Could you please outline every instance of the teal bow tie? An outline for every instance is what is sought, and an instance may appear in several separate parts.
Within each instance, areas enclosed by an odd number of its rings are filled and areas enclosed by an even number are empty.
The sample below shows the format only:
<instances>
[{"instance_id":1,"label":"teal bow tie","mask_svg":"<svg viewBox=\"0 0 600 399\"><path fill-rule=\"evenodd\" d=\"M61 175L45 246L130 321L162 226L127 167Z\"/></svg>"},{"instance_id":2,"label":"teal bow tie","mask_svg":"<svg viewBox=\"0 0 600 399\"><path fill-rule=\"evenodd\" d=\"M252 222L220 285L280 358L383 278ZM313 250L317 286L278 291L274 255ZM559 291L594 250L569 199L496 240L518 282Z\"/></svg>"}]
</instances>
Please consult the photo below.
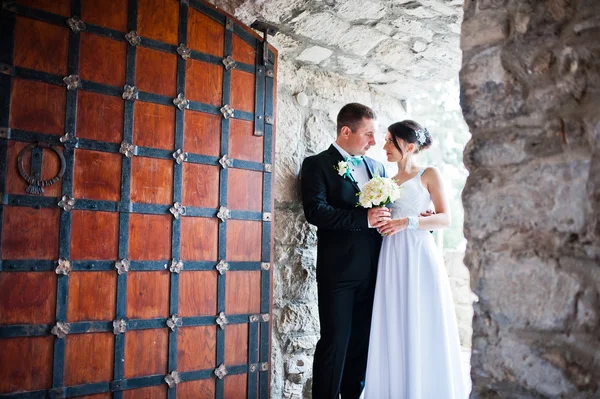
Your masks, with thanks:
<instances>
[{"instance_id":1,"label":"teal bow tie","mask_svg":"<svg viewBox=\"0 0 600 399\"><path fill-rule=\"evenodd\" d=\"M352 156L348 157L345 157L345 161L349 164L356 167L357 166L359 166L362 162L363 160L362 156Z\"/></svg>"}]
</instances>

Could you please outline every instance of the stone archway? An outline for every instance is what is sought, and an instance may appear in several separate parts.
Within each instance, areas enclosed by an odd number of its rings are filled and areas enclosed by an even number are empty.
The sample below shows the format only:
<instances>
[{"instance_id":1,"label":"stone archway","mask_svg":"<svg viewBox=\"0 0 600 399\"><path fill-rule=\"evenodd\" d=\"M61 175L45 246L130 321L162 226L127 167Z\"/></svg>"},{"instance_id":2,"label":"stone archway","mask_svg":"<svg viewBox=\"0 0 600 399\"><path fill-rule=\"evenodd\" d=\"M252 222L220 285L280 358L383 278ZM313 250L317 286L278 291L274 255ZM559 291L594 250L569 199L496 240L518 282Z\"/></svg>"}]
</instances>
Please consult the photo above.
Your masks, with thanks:
<instances>
[{"instance_id":1,"label":"stone archway","mask_svg":"<svg viewBox=\"0 0 600 399\"><path fill-rule=\"evenodd\" d=\"M593 397L598 391L600 313L599 218L594 209L600 201L599 121L599 4L590 0L465 0L369 0L325 1L295 0L235 1L213 0L217 4L247 23L258 17L277 24L285 34L274 37L281 56L277 111L279 116L275 179L276 206L285 224L276 224L273 356L272 392L274 397L300 397L309 395L310 352L317 340L316 308L309 298L314 297L314 233L304 221L295 192L295 176L302 158L333 140L332 113L341 102L360 101L373 106L384 119L403 117L407 114L406 102L388 96L382 88L410 91L409 75L431 80L444 68L438 63L421 62L418 68L405 60L443 54L450 64L461 56L456 42L460 36L463 57L460 78L462 111L473 136L463 155L470 174L463 196L465 207L465 233L469 240L466 262L471 272L471 287L480 298L473 321L473 397ZM369 31L377 33L367 39L370 52L355 53ZM301 91L308 95L309 105L299 105L294 96ZM390 29L380 22L400 11ZM406 47L388 39L410 39L414 33L421 38L408 41ZM439 35L446 28L455 35Z\"/></svg>"}]
</instances>

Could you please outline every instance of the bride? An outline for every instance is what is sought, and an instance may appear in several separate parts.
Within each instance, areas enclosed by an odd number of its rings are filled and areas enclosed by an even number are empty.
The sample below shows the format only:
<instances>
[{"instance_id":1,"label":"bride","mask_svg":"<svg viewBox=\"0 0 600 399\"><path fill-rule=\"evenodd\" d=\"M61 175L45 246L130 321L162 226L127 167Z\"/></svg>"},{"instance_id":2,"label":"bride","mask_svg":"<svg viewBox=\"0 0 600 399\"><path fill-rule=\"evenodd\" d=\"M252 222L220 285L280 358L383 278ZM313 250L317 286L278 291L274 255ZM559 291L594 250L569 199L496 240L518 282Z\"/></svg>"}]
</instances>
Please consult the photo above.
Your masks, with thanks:
<instances>
[{"instance_id":1,"label":"bride","mask_svg":"<svg viewBox=\"0 0 600 399\"><path fill-rule=\"evenodd\" d=\"M429 231L449 227L450 216L439 171L434 168L420 168L413 160L413 155L429 147L432 142L429 132L414 121L407 120L389 125L384 148L389 162L397 162L399 173L393 178L402 186L402 197L391 205L392 219L378 230L384 237L380 254L370 336L364 399L400 398L409 399L465 399L469 395L462 373L458 330L450 287L441 256ZM432 201L436 214L425 218L419 215L427 210Z\"/></svg>"}]
</instances>

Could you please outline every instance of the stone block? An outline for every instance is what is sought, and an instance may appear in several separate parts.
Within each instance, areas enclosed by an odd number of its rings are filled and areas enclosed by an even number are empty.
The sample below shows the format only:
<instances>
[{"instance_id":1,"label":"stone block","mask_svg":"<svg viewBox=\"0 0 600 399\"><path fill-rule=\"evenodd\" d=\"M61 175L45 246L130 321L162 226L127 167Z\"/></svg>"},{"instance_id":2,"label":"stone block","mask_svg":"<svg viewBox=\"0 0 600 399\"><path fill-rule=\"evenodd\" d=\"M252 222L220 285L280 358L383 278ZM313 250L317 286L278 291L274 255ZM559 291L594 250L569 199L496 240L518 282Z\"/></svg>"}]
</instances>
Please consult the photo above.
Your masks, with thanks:
<instances>
[{"instance_id":1,"label":"stone block","mask_svg":"<svg viewBox=\"0 0 600 399\"><path fill-rule=\"evenodd\" d=\"M315 154L326 150L336 138L336 126L327 115L320 113L315 113L307 119L304 132L307 152Z\"/></svg>"},{"instance_id":2,"label":"stone block","mask_svg":"<svg viewBox=\"0 0 600 399\"><path fill-rule=\"evenodd\" d=\"M360 0L346 0L342 2L339 2L335 5L334 10L341 18L351 22L358 21L377 20L385 16L385 9L380 1Z\"/></svg>"},{"instance_id":3,"label":"stone block","mask_svg":"<svg viewBox=\"0 0 600 399\"><path fill-rule=\"evenodd\" d=\"M312 353L316 346L318 339L319 339L318 334L310 334L308 335L287 336L285 341L284 348L285 352L291 354L299 352L307 352Z\"/></svg>"},{"instance_id":4,"label":"stone block","mask_svg":"<svg viewBox=\"0 0 600 399\"><path fill-rule=\"evenodd\" d=\"M485 258L485 273L479 281L477 293L481 302L494 305L489 311L490 315L502 326L520 329L530 328L539 331L555 331L567 328L573 318L581 284L577 277L560 269L555 261L548 260L532 257L514 258L504 254L494 254Z\"/></svg>"},{"instance_id":5,"label":"stone block","mask_svg":"<svg viewBox=\"0 0 600 399\"><path fill-rule=\"evenodd\" d=\"M468 180L463 193L463 199L465 206L465 214L469 214L468 238L481 239L492 233L506 228L527 229L540 231L574 233L581 232L584 227L587 207L586 186L588 174L589 162L581 160L562 163L543 163L513 170L504 170L495 174L480 175L480 181ZM478 202L488 195L496 200ZM538 184L542 181L546 182L542 187ZM571 207L564 207L568 203ZM527 218L522 217L526 214Z\"/></svg>"},{"instance_id":6,"label":"stone block","mask_svg":"<svg viewBox=\"0 0 600 399\"><path fill-rule=\"evenodd\" d=\"M296 58L296 60L310 63L314 64L318 64L330 57L333 52L329 49L317 46L312 46L303 50Z\"/></svg>"},{"instance_id":7,"label":"stone block","mask_svg":"<svg viewBox=\"0 0 600 399\"><path fill-rule=\"evenodd\" d=\"M318 308L316 303L311 303L309 304L290 304L284 308L277 324L277 328L280 334L297 333L314 333L319 331Z\"/></svg>"},{"instance_id":8,"label":"stone block","mask_svg":"<svg viewBox=\"0 0 600 399\"><path fill-rule=\"evenodd\" d=\"M509 30L507 16L505 13L497 12L479 13L477 18L463 22L461 40L460 46L463 52L468 52L477 47L488 47L496 44L507 38Z\"/></svg>"},{"instance_id":9,"label":"stone block","mask_svg":"<svg viewBox=\"0 0 600 399\"><path fill-rule=\"evenodd\" d=\"M463 66L460 72L461 90L461 103L464 117L474 135L478 134L477 126L503 126L510 120L524 113L525 91L521 84L504 68L502 60L502 49L498 47L492 47L478 54L467 60L463 60Z\"/></svg>"},{"instance_id":10,"label":"stone block","mask_svg":"<svg viewBox=\"0 0 600 399\"><path fill-rule=\"evenodd\" d=\"M386 39L373 49L372 58L394 69L399 69L408 68L415 59L416 55L410 50L411 46L410 42L406 40L402 41L391 39Z\"/></svg>"}]
</instances>

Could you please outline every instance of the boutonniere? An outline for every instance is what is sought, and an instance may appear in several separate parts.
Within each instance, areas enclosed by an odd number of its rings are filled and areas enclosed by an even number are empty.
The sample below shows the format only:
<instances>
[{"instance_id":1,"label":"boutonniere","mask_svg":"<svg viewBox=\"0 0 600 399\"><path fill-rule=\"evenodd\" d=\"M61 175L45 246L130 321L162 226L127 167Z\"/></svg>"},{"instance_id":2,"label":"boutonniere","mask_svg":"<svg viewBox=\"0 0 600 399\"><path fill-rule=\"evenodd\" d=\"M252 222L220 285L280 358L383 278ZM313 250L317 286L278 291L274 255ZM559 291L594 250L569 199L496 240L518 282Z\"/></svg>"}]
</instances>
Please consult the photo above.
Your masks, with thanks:
<instances>
[{"instance_id":1,"label":"boutonniere","mask_svg":"<svg viewBox=\"0 0 600 399\"><path fill-rule=\"evenodd\" d=\"M338 173L338 174L344 178L346 178L353 182L355 182L355 180L351 174L350 169L347 162L345 161L339 161L336 167L334 164L334 168Z\"/></svg>"}]
</instances>

